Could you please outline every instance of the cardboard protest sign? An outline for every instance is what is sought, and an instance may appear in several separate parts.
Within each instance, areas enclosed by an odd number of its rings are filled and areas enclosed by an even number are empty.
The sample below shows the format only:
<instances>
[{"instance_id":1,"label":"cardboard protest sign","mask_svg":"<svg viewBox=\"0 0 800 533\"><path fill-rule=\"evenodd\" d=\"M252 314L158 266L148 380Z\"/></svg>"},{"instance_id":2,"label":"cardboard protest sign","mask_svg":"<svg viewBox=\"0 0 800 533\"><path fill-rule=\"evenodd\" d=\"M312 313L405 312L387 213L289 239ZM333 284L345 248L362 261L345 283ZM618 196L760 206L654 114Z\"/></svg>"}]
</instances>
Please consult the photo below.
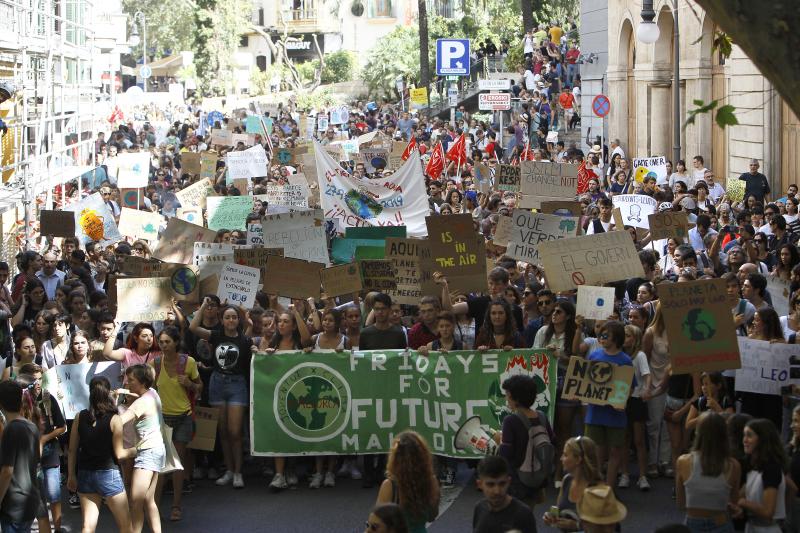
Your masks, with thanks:
<instances>
[{"instance_id":1,"label":"cardboard protest sign","mask_svg":"<svg viewBox=\"0 0 800 533\"><path fill-rule=\"evenodd\" d=\"M673 237L682 240L686 238L688 234L688 213L683 211L678 212L672 211L666 211L651 214L648 216L649 222L649 227L652 240L659 240Z\"/></svg>"},{"instance_id":2,"label":"cardboard protest sign","mask_svg":"<svg viewBox=\"0 0 800 533\"><path fill-rule=\"evenodd\" d=\"M581 285L599 285L615 281L637 277L644 277L644 271L631 237L627 232L615 231L598 234L544 242L537 246L550 290L558 292L572 290Z\"/></svg>"},{"instance_id":3,"label":"cardboard protest sign","mask_svg":"<svg viewBox=\"0 0 800 533\"><path fill-rule=\"evenodd\" d=\"M617 207L612 210L612 221L613 219L612 230L615 231L620 231L624 230L624 221L622 217L621 208Z\"/></svg>"},{"instance_id":4,"label":"cardboard protest sign","mask_svg":"<svg viewBox=\"0 0 800 533\"><path fill-rule=\"evenodd\" d=\"M193 420L195 424L195 432L192 441L186 446L190 449L210 451L214 451L216 437L219 414L219 408L194 406L193 416Z\"/></svg>"},{"instance_id":5,"label":"cardboard protest sign","mask_svg":"<svg viewBox=\"0 0 800 533\"><path fill-rule=\"evenodd\" d=\"M658 285L659 298L670 346L670 357L673 374L741 368L736 332L731 311L732 305L726 291L726 281L721 279L710 279L676 283L662 283Z\"/></svg>"},{"instance_id":6,"label":"cardboard protest sign","mask_svg":"<svg viewBox=\"0 0 800 533\"><path fill-rule=\"evenodd\" d=\"M112 213L108 205L104 202L100 193L95 193L63 209L73 213L74 219L75 235L83 245L89 242L100 242L101 248L119 241L123 239L118 229Z\"/></svg>"},{"instance_id":7,"label":"cardboard protest sign","mask_svg":"<svg viewBox=\"0 0 800 533\"><path fill-rule=\"evenodd\" d=\"M206 178L210 180L215 179L217 162L219 158L217 154L212 152L201 152L200 165L200 169L199 173L201 178Z\"/></svg>"},{"instance_id":8,"label":"cardboard protest sign","mask_svg":"<svg viewBox=\"0 0 800 533\"><path fill-rule=\"evenodd\" d=\"M121 322L144 322L163 321L171 307L170 279L165 277L158 277L154 278L117 278L117 312L116 319Z\"/></svg>"},{"instance_id":9,"label":"cardboard protest sign","mask_svg":"<svg viewBox=\"0 0 800 533\"><path fill-rule=\"evenodd\" d=\"M520 190L520 183L521 177L520 166L517 165L501 164L498 172L496 176L496 190L519 192Z\"/></svg>"},{"instance_id":10,"label":"cardboard protest sign","mask_svg":"<svg viewBox=\"0 0 800 533\"><path fill-rule=\"evenodd\" d=\"M668 178L667 173L667 158L664 156L656 156L647 158L633 158L633 176L636 182L643 183L645 180L655 176L657 184L666 183Z\"/></svg>"},{"instance_id":11,"label":"cardboard protest sign","mask_svg":"<svg viewBox=\"0 0 800 533\"><path fill-rule=\"evenodd\" d=\"M308 201L309 191L307 185L286 185L268 184L266 194L269 205L280 205L298 208L308 208Z\"/></svg>"},{"instance_id":12,"label":"cardboard protest sign","mask_svg":"<svg viewBox=\"0 0 800 533\"><path fill-rule=\"evenodd\" d=\"M201 208L197 207L189 207L187 208L177 208L175 218L195 225L199 225L204 224L203 213Z\"/></svg>"},{"instance_id":13,"label":"cardboard protest sign","mask_svg":"<svg viewBox=\"0 0 800 533\"><path fill-rule=\"evenodd\" d=\"M274 161L282 165L288 165L293 166L296 164L294 152L290 148L284 147L279 147L275 149L274 156Z\"/></svg>"},{"instance_id":14,"label":"cardboard protest sign","mask_svg":"<svg viewBox=\"0 0 800 533\"><path fill-rule=\"evenodd\" d=\"M211 135L210 144L214 145L225 146L234 146L232 137L233 135L232 131L228 129L216 129L211 131Z\"/></svg>"},{"instance_id":15,"label":"cardboard protest sign","mask_svg":"<svg viewBox=\"0 0 800 533\"><path fill-rule=\"evenodd\" d=\"M617 365L602 361L592 361L571 355L564 383L562 398L572 400L577 400L596 405L609 405L619 410L624 410L630 393L634 372L633 366L623 365Z\"/></svg>"},{"instance_id":16,"label":"cardboard protest sign","mask_svg":"<svg viewBox=\"0 0 800 533\"><path fill-rule=\"evenodd\" d=\"M479 292L487 287L485 246L482 236L476 235L471 214L426 217L428 232L427 250L422 251L423 264L429 277L436 271L441 272L448 280L450 287L465 292Z\"/></svg>"},{"instance_id":17,"label":"cardboard protest sign","mask_svg":"<svg viewBox=\"0 0 800 533\"><path fill-rule=\"evenodd\" d=\"M410 305L417 305L422 295L420 276L421 272L419 260L420 246L425 244L424 240L389 237L385 241L385 250L384 257L392 263L392 267L395 271L396 287L387 292L392 298L393 302Z\"/></svg>"},{"instance_id":18,"label":"cardboard protest sign","mask_svg":"<svg viewBox=\"0 0 800 533\"><path fill-rule=\"evenodd\" d=\"M153 250L152 256L166 262L170 262L188 264L192 262L194 247L194 242L212 242L216 236L216 232L198 225L184 221L174 216L168 222L165 229Z\"/></svg>"},{"instance_id":19,"label":"cardboard protest sign","mask_svg":"<svg viewBox=\"0 0 800 533\"><path fill-rule=\"evenodd\" d=\"M122 207L119 223L119 230L122 235L136 239L143 239L155 242L158 238L158 230L163 221L163 217L157 213L149 211L141 211Z\"/></svg>"},{"instance_id":20,"label":"cardboard protest sign","mask_svg":"<svg viewBox=\"0 0 800 533\"><path fill-rule=\"evenodd\" d=\"M143 189L139 188L122 188L120 191L120 207L125 207L133 209L137 209L145 207L141 199L144 194Z\"/></svg>"},{"instance_id":21,"label":"cardboard protest sign","mask_svg":"<svg viewBox=\"0 0 800 533\"><path fill-rule=\"evenodd\" d=\"M75 218L74 213L69 211L55 210L42 210L39 212L40 220L40 234L46 236L51 235L55 237L73 237L76 235Z\"/></svg>"},{"instance_id":22,"label":"cardboard protest sign","mask_svg":"<svg viewBox=\"0 0 800 533\"><path fill-rule=\"evenodd\" d=\"M325 268L320 271L320 277L324 295L330 298L344 295L349 295L362 291L361 275L358 263L348 263Z\"/></svg>"},{"instance_id":23,"label":"cardboard protest sign","mask_svg":"<svg viewBox=\"0 0 800 533\"><path fill-rule=\"evenodd\" d=\"M252 222L247 224L247 228L246 241L248 245L264 245L263 236L263 228L261 223Z\"/></svg>"},{"instance_id":24,"label":"cardboard protest sign","mask_svg":"<svg viewBox=\"0 0 800 533\"><path fill-rule=\"evenodd\" d=\"M729 198L733 202L740 202L744 200L745 186L745 182L738 179L738 176L729 176L725 182L725 189Z\"/></svg>"},{"instance_id":25,"label":"cardboard protest sign","mask_svg":"<svg viewBox=\"0 0 800 533\"><path fill-rule=\"evenodd\" d=\"M521 161L520 165L521 179L520 191L522 195L519 206L527 208L539 208L542 201L574 200L576 195L578 166L564 163L541 162L531 161Z\"/></svg>"},{"instance_id":26,"label":"cardboard protest sign","mask_svg":"<svg viewBox=\"0 0 800 533\"><path fill-rule=\"evenodd\" d=\"M288 257L270 256L267 262L267 274L263 281L263 291L268 294L274 294L291 298L305 299L309 297L320 298L320 270L324 268L326 264Z\"/></svg>"},{"instance_id":27,"label":"cardboard protest sign","mask_svg":"<svg viewBox=\"0 0 800 533\"><path fill-rule=\"evenodd\" d=\"M207 203L208 228L216 231L220 229L235 230L246 230L246 220L248 215L253 212L253 198L250 196L223 196L219 197L210 197L206 199Z\"/></svg>"},{"instance_id":28,"label":"cardboard protest sign","mask_svg":"<svg viewBox=\"0 0 800 533\"><path fill-rule=\"evenodd\" d=\"M773 395L782 395L782 388L792 385L800 385L800 354L797 346L783 343L771 343L767 341L755 340L744 337L737 337L738 345L741 356L741 368L736 370L735 388L737 392L749 392Z\"/></svg>"},{"instance_id":29,"label":"cardboard protest sign","mask_svg":"<svg viewBox=\"0 0 800 533\"><path fill-rule=\"evenodd\" d=\"M196 152L183 152L181 155L181 170L183 174L199 175L201 171L201 154Z\"/></svg>"},{"instance_id":30,"label":"cardboard protest sign","mask_svg":"<svg viewBox=\"0 0 800 533\"><path fill-rule=\"evenodd\" d=\"M262 232L264 245L273 248L283 248L286 257L307 260L325 264L329 264L324 215L321 210L309 210L284 214L268 215L262 218Z\"/></svg>"},{"instance_id":31,"label":"cardboard protest sign","mask_svg":"<svg viewBox=\"0 0 800 533\"><path fill-rule=\"evenodd\" d=\"M237 147L240 143L246 146L253 146L255 143L255 135L246 133L242 134L233 133L231 137L232 146Z\"/></svg>"},{"instance_id":32,"label":"cardboard protest sign","mask_svg":"<svg viewBox=\"0 0 800 533\"><path fill-rule=\"evenodd\" d=\"M791 294L790 282L782 279L777 276L766 276L767 282L767 290L771 296L772 306L779 316L787 316L790 312L789 298Z\"/></svg>"},{"instance_id":33,"label":"cardboard protest sign","mask_svg":"<svg viewBox=\"0 0 800 533\"><path fill-rule=\"evenodd\" d=\"M90 407L89 394L89 384L94 376L104 376L109 380L112 390L122 387L121 379L122 371L120 362L87 362L75 364L61 364L49 369L43 374L42 388L55 398L65 419L70 420L74 419L81 411Z\"/></svg>"},{"instance_id":34,"label":"cardboard protest sign","mask_svg":"<svg viewBox=\"0 0 800 533\"><path fill-rule=\"evenodd\" d=\"M193 264L199 267L199 276L201 281L212 275L219 275L225 263L234 262L234 256L233 245L221 243L194 242ZM215 289L212 293L217 293Z\"/></svg>"},{"instance_id":35,"label":"cardboard protest sign","mask_svg":"<svg viewBox=\"0 0 800 533\"><path fill-rule=\"evenodd\" d=\"M268 257L274 255L283 256L284 252L283 248L268 248L261 246L251 248L249 244L247 247L236 247L234 250L234 260L236 264L256 268L260 270L262 279L266 273L266 269Z\"/></svg>"},{"instance_id":36,"label":"cardboard protest sign","mask_svg":"<svg viewBox=\"0 0 800 533\"><path fill-rule=\"evenodd\" d=\"M118 170L117 179L117 186L123 188L136 188L148 186L150 167L150 162L151 156L149 152L127 152L118 154L116 161Z\"/></svg>"},{"instance_id":37,"label":"cardboard protest sign","mask_svg":"<svg viewBox=\"0 0 800 533\"><path fill-rule=\"evenodd\" d=\"M585 319L606 320L613 313L615 298L615 289L612 287L605 287L585 286L578 286L576 315L582 315Z\"/></svg>"},{"instance_id":38,"label":"cardboard protest sign","mask_svg":"<svg viewBox=\"0 0 800 533\"><path fill-rule=\"evenodd\" d=\"M125 276L132 277L159 277L153 273L160 272L162 262L156 259L147 259L142 257L131 255L125 255L120 257L122 261L118 264L119 273Z\"/></svg>"},{"instance_id":39,"label":"cardboard protest sign","mask_svg":"<svg viewBox=\"0 0 800 533\"><path fill-rule=\"evenodd\" d=\"M264 149L260 144L246 150L230 152L226 153L226 166L229 179L258 177L267 175L267 166L268 162L266 153Z\"/></svg>"},{"instance_id":40,"label":"cardboard protest sign","mask_svg":"<svg viewBox=\"0 0 800 533\"><path fill-rule=\"evenodd\" d=\"M363 290L370 291L386 292L397 288L396 275L390 260L380 259L375 260L360 260L359 264L361 272Z\"/></svg>"},{"instance_id":41,"label":"cardboard protest sign","mask_svg":"<svg viewBox=\"0 0 800 533\"><path fill-rule=\"evenodd\" d=\"M499 215L497 225L496 225L492 240L494 244L498 246L507 247L512 237L512 233L514 229L514 219L509 216Z\"/></svg>"},{"instance_id":42,"label":"cardboard protest sign","mask_svg":"<svg viewBox=\"0 0 800 533\"><path fill-rule=\"evenodd\" d=\"M259 269L227 262L222 269L218 286L217 295L223 303L226 301L232 305L241 306L247 309L252 309L255 303L255 298L258 287L261 274Z\"/></svg>"},{"instance_id":43,"label":"cardboard protest sign","mask_svg":"<svg viewBox=\"0 0 800 533\"><path fill-rule=\"evenodd\" d=\"M515 209L512 214L513 227L506 254L511 257L533 264L540 263L539 245L544 242L576 236L579 219L575 218L570 218L531 212L523 209Z\"/></svg>"},{"instance_id":44,"label":"cardboard protest sign","mask_svg":"<svg viewBox=\"0 0 800 533\"><path fill-rule=\"evenodd\" d=\"M214 193L213 186L209 178L204 178L175 193L177 198L183 208L193 207L206 208L206 198Z\"/></svg>"},{"instance_id":45,"label":"cardboard protest sign","mask_svg":"<svg viewBox=\"0 0 800 533\"><path fill-rule=\"evenodd\" d=\"M545 201L541 203L540 211L543 213L564 216L579 217L583 215L582 203L575 201Z\"/></svg>"},{"instance_id":46,"label":"cardboard protest sign","mask_svg":"<svg viewBox=\"0 0 800 533\"><path fill-rule=\"evenodd\" d=\"M657 208L657 202L653 197L641 194L627 194L623 195L614 195L612 199L614 208L619 208L622 218L624 226L631 226L640 228L649 229L649 215L654 214Z\"/></svg>"}]
</instances>

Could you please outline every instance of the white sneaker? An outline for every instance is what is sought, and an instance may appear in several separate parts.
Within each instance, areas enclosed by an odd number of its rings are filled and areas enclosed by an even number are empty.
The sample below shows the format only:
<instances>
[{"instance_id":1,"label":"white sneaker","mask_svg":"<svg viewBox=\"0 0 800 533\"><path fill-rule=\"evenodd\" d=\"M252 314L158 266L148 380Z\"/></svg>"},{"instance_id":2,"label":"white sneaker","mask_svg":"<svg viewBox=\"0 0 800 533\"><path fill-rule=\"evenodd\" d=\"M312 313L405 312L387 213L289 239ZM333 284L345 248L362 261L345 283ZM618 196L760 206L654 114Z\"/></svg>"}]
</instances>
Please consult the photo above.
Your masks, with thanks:
<instances>
[{"instance_id":1,"label":"white sneaker","mask_svg":"<svg viewBox=\"0 0 800 533\"><path fill-rule=\"evenodd\" d=\"M291 487L296 487L299 483L297 475L293 472L286 475L286 480L287 484Z\"/></svg>"},{"instance_id":2,"label":"white sneaker","mask_svg":"<svg viewBox=\"0 0 800 533\"><path fill-rule=\"evenodd\" d=\"M311 478L309 485L310 490L311 489L317 489L321 488L323 479L323 477L321 473L314 473Z\"/></svg>"},{"instance_id":3,"label":"white sneaker","mask_svg":"<svg viewBox=\"0 0 800 533\"><path fill-rule=\"evenodd\" d=\"M639 489L639 490L644 492L649 491L651 487L646 477L647 476L640 476L637 485Z\"/></svg>"},{"instance_id":4,"label":"white sneaker","mask_svg":"<svg viewBox=\"0 0 800 533\"><path fill-rule=\"evenodd\" d=\"M349 471L351 479L356 480L361 480L362 478L362 474L357 465L357 461L353 461L350 466L350 470Z\"/></svg>"},{"instance_id":5,"label":"white sneaker","mask_svg":"<svg viewBox=\"0 0 800 533\"><path fill-rule=\"evenodd\" d=\"M283 474L276 474L273 479L269 486L270 489L275 490L281 490L289 488L285 477Z\"/></svg>"},{"instance_id":6,"label":"white sneaker","mask_svg":"<svg viewBox=\"0 0 800 533\"><path fill-rule=\"evenodd\" d=\"M207 472L208 479L213 480L217 480L220 476L216 469L212 467L210 467Z\"/></svg>"},{"instance_id":7,"label":"white sneaker","mask_svg":"<svg viewBox=\"0 0 800 533\"><path fill-rule=\"evenodd\" d=\"M237 489L239 489L244 488L244 484L243 477L241 473L237 473L233 475L233 487Z\"/></svg>"},{"instance_id":8,"label":"white sneaker","mask_svg":"<svg viewBox=\"0 0 800 533\"><path fill-rule=\"evenodd\" d=\"M216 481L216 485L221 486L223 486L229 484L233 481L234 477L234 473L230 471L226 471L225 474L218 479Z\"/></svg>"},{"instance_id":9,"label":"white sneaker","mask_svg":"<svg viewBox=\"0 0 800 533\"><path fill-rule=\"evenodd\" d=\"M630 479L628 474L621 474L618 481L618 487L621 488L629 488L630 486Z\"/></svg>"},{"instance_id":10,"label":"white sneaker","mask_svg":"<svg viewBox=\"0 0 800 533\"><path fill-rule=\"evenodd\" d=\"M333 472L329 471L325 474L324 479L324 486L327 487L335 487L336 483L336 477Z\"/></svg>"},{"instance_id":11,"label":"white sneaker","mask_svg":"<svg viewBox=\"0 0 800 533\"><path fill-rule=\"evenodd\" d=\"M351 473L352 462L349 460L344 460L340 468L336 473L336 477L350 477Z\"/></svg>"},{"instance_id":12,"label":"white sneaker","mask_svg":"<svg viewBox=\"0 0 800 533\"><path fill-rule=\"evenodd\" d=\"M194 469L192 477L195 480L201 480L206 478L207 474L205 467L197 466Z\"/></svg>"},{"instance_id":13,"label":"white sneaker","mask_svg":"<svg viewBox=\"0 0 800 533\"><path fill-rule=\"evenodd\" d=\"M554 488L556 489L560 489L562 485L562 481L560 480L555 480L554 483Z\"/></svg>"}]
</instances>

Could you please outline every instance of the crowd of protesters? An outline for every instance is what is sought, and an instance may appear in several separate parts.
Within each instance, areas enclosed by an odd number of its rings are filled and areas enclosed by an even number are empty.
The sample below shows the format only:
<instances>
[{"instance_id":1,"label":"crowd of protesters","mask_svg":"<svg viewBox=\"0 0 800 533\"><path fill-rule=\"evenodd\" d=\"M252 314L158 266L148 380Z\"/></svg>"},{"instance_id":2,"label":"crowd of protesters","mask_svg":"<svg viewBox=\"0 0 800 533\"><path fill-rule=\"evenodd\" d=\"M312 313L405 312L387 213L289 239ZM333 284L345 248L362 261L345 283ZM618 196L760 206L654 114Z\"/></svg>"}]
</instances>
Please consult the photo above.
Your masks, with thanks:
<instances>
[{"instance_id":1,"label":"crowd of protesters","mask_svg":"<svg viewBox=\"0 0 800 533\"><path fill-rule=\"evenodd\" d=\"M94 531L105 502L121 531L160 530L162 493L169 493L169 521L183 520L183 499L201 479L243 490L249 452L247 418L250 358L283 350L322 349L404 349L431 351L550 348L558 359L559 392L570 355L634 366L635 386L624 411L558 398L554 420L531 408L537 391L532 379L507 380L503 386L511 412L497 436L499 453L477 465L478 482L485 498L474 508L474 531L535 531L534 505L546 526L563 531L613 531L628 515L614 492L632 486L647 492L654 477L675 478L674 503L684 510L689 531L797 531L800 524L800 416L792 389L779 396L737 392L734 371L674 374L658 285L713 278L725 279L737 335L770 342L795 344L800 326L800 259L797 185L790 185L784 195L773 192L756 159L740 177L744 195L733 195L698 154L690 162L668 162L666 176L637 179L620 141L583 147L546 143L549 130L575 126L578 51L555 23L524 36L526 65L512 89L525 103L505 132L460 110L455 123L399 111L390 104L354 103L347 123L314 133L323 145L374 131L417 145L413 155L429 163L432 151L463 139L470 158L463 164L448 163L425 176L431 215L470 214L487 243L488 294L451 295L446 276L435 276L442 293L425 295L416 306L397 305L386 293L365 293L340 310L336 299L300 299L283 306L275 296L259 292L255 308L246 311L206 293L198 306L176 301L163 323L119 324L109 289L109 276L119 272L127 256L150 257L152 243L128 238L109 246L44 236L18 255L15 267L0 262L0 346L3 350L0 407L4 416L0 458L0 523L3 531L23 531L38 519L40 531L61 529L61 502L82 510L83 531ZM627 230L638 250L645 277L618 281L613 315L599 322L576 315L575 292L555 292L548 288L543 267L504 256L506 243L492 242L499 219L517 209L517 195L491 186L499 164L531 160L582 163L588 185L574 197L581 203L581 235ZM459 463L433 456L425 440L409 430L397 435L386 463L378 456L291 459L278 457L258 464L265 481L252 477L246 483L266 483L275 491L297 488L303 476L309 489L332 488L346 476L379 490L367 531L422 531L438 514L440 487L454 484ZM171 218L180 206L176 193L199 179L182 168L182 154L214 150L220 155L249 147L213 145L210 130L244 118L233 113L208 128L202 109L189 108L164 130L149 124L146 110L134 121L117 120L96 142L96 171L52 192L59 208L99 191L115 218L120 216L121 192L108 170L121 152L148 151L151 155L150 179L137 207ZM40 386L43 373L58 365L119 360L125 373L124 390L112 390L107 379L97 376L90 384L90 406L66 421L55 399ZM641 194L655 198L660 212L685 212L693 227L687 238L656 241L632 227L616 228L612 214L614 195ZM543 516L544 487L530 489L518 476L529 426L542 423L554 445L556 504ZM270 137L254 136L269 152L307 142L294 104L289 101L268 116L274 125ZM262 194L267 183L284 183L304 165L282 165L272 158L265 176L253 176L246 191L227 184L222 156L212 182L216 195ZM189 450L195 404L220 408L217 451L209 453ZM766 285L772 276L790 283L788 314L779 316ZM350 160L342 166L363 181L388 177L391 171ZM160 426L172 427L172 443L184 469L162 476L169 453ZM244 231L219 230L216 242L244 243ZM264 216L267 206L256 203L253 218ZM490 176L475 176L485 166Z\"/></svg>"}]
</instances>

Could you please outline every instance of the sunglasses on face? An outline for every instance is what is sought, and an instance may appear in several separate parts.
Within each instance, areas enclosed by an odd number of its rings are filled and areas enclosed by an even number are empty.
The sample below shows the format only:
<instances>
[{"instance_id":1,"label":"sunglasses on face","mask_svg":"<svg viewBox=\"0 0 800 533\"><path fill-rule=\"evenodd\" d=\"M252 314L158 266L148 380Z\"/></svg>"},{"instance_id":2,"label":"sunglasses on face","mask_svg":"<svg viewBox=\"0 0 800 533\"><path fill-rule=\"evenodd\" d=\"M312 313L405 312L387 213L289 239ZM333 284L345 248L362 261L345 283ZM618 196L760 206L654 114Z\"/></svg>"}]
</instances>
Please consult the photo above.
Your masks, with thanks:
<instances>
[{"instance_id":1,"label":"sunglasses on face","mask_svg":"<svg viewBox=\"0 0 800 533\"><path fill-rule=\"evenodd\" d=\"M552 305L552 300L543 300L538 302L537 301L537 305L541 307L542 306Z\"/></svg>"},{"instance_id":2,"label":"sunglasses on face","mask_svg":"<svg viewBox=\"0 0 800 533\"><path fill-rule=\"evenodd\" d=\"M607 333L601 333L598 337L599 340L608 340L609 336Z\"/></svg>"}]
</instances>

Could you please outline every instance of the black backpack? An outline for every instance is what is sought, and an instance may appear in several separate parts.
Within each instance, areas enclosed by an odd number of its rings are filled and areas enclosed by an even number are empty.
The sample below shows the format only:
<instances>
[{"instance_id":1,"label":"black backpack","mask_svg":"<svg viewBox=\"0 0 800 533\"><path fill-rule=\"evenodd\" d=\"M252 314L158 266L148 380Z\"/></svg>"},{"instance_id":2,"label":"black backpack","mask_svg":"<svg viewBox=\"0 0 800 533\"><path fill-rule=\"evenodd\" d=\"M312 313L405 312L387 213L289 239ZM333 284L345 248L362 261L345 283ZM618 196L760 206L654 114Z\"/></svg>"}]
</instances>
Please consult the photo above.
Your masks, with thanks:
<instances>
[{"instance_id":1,"label":"black backpack","mask_svg":"<svg viewBox=\"0 0 800 533\"><path fill-rule=\"evenodd\" d=\"M539 488L545 485L550 477L554 473L555 449L550 437L549 422L546 415L542 411L537 411L539 418L539 423L533 424L529 418L522 414L516 413L528 432L528 441L523 462L518 469L518 475L522 484L531 488Z\"/></svg>"}]
</instances>

